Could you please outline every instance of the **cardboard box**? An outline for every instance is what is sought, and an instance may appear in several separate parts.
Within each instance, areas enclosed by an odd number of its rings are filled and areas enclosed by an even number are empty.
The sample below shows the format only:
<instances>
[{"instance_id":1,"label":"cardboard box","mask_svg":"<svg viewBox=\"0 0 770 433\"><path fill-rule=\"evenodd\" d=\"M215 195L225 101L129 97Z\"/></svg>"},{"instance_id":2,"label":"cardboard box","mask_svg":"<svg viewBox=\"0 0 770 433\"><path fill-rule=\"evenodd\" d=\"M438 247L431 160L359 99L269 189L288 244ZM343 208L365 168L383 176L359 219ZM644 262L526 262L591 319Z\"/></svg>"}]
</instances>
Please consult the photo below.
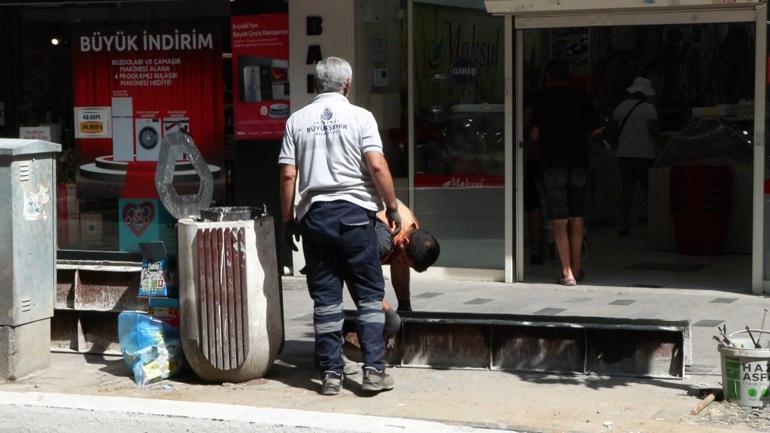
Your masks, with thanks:
<instances>
[{"instance_id":1,"label":"cardboard box","mask_svg":"<svg viewBox=\"0 0 770 433\"><path fill-rule=\"evenodd\" d=\"M168 266L166 259L152 260L144 259L142 267L138 297L165 297L169 296L169 289Z\"/></svg>"},{"instance_id":2,"label":"cardboard box","mask_svg":"<svg viewBox=\"0 0 770 433\"><path fill-rule=\"evenodd\" d=\"M80 225L80 246L86 248L93 248L103 246L103 226L102 215L99 213L90 212L80 213L79 221Z\"/></svg>"},{"instance_id":3,"label":"cardboard box","mask_svg":"<svg viewBox=\"0 0 770 433\"><path fill-rule=\"evenodd\" d=\"M57 234L58 246L61 248L76 248L80 246L80 232L79 201L76 194L76 184L72 183L57 183L56 205L57 213Z\"/></svg>"},{"instance_id":4,"label":"cardboard box","mask_svg":"<svg viewBox=\"0 0 770 433\"><path fill-rule=\"evenodd\" d=\"M176 297L176 286L175 282L176 272L174 259L169 257L166 250L163 242L143 242L139 246L143 256L143 263L140 278L139 297Z\"/></svg>"},{"instance_id":5,"label":"cardboard box","mask_svg":"<svg viewBox=\"0 0 770 433\"><path fill-rule=\"evenodd\" d=\"M119 203L119 250L129 252L141 252L138 244L146 242L163 241L168 251L175 253L177 243L176 220L166 210L157 198L150 199L120 198Z\"/></svg>"},{"instance_id":6,"label":"cardboard box","mask_svg":"<svg viewBox=\"0 0 770 433\"><path fill-rule=\"evenodd\" d=\"M149 298L149 304L148 313L154 317L165 322L174 327L179 327L179 303L178 299L160 297L158 298Z\"/></svg>"}]
</instances>

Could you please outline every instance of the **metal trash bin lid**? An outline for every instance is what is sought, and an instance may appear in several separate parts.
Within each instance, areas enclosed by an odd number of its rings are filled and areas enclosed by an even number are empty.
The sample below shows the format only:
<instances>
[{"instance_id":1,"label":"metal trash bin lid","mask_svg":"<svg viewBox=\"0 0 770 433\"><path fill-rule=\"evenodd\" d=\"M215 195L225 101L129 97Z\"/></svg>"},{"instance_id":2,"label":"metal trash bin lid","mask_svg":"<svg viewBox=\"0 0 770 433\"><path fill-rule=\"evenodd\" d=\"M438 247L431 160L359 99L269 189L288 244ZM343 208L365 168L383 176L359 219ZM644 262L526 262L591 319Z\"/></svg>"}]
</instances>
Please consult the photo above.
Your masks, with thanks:
<instances>
[{"instance_id":1,"label":"metal trash bin lid","mask_svg":"<svg viewBox=\"0 0 770 433\"><path fill-rule=\"evenodd\" d=\"M264 216L266 213L264 208L241 206L236 207L213 207L205 209L201 209L200 213L201 221L208 222L237 221L248 220L253 220Z\"/></svg>"}]
</instances>

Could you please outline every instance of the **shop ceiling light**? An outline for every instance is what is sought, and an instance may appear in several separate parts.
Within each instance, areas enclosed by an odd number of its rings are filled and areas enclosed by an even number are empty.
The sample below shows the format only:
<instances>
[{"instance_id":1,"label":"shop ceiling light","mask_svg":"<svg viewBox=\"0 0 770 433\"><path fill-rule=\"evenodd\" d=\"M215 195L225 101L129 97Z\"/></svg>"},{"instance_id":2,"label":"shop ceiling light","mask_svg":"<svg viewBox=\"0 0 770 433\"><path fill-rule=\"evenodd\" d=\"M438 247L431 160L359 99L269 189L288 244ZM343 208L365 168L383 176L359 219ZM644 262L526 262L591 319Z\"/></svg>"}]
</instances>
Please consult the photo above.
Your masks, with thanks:
<instances>
[{"instance_id":1,"label":"shop ceiling light","mask_svg":"<svg viewBox=\"0 0 770 433\"><path fill-rule=\"evenodd\" d=\"M53 37L50 41L53 46L58 46L60 43L61 42L59 38Z\"/></svg>"}]
</instances>

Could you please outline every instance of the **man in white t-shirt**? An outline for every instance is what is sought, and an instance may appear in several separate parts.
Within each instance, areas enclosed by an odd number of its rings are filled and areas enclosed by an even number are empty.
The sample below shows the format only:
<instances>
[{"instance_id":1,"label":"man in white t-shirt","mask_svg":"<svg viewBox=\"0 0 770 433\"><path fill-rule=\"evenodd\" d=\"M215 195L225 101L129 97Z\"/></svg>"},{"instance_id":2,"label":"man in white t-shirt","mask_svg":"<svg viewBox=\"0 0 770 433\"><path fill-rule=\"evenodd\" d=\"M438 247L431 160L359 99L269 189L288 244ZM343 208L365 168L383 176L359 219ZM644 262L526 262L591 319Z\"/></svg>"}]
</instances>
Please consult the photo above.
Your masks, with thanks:
<instances>
[{"instance_id":1,"label":"man in white t-shirt","mask_svg":"<svg viewBox=\"0 0 770 433\"><path fill-rule=\"evenodd\" d=\"M393 389L393 379L385 373L384 360L385 345L383 334L385 319L383 308L384 282L375 232L375 214L386 204L386 218L394 236L401 230L401 223L392 178L384 155L376 121L369 111L351 104L347 99L352 79L352 69L346 60L330 56L316 64L316 87L318 94L310 104L294 113L287 121L279 161L281 168L281 201L284 226L284 237L295 251L294 241L301 233L306 264L305 269L309 291L314 304L315 350L316 363L323 376L322 395L339 394L343 379L344 363L342 356L343 336L343 281L347 285L358 311L358 333L364 364L363 391L376 392ZM294 209L294 194L297 181L300 200Z\"/></svg>"},{"instance_id":2,"label":"man in white t-shirt","mask_svg":"<svg viewBox=\"0 0 770 433\"><path fill-rule=\"evenodd\" d=\"M659 131L657 111L649 99L656 94L652 84L648 79L638 76L627 90L630 96L617 107L612 115L620 130L620 134L616 153L622 182L621 199L621 224L619 232L619 236L629 236L629 215L635 188L638 182L646 192L648 185L648 170L652 167L656 154L655 137Z\"/></svg>"}]
</instances>

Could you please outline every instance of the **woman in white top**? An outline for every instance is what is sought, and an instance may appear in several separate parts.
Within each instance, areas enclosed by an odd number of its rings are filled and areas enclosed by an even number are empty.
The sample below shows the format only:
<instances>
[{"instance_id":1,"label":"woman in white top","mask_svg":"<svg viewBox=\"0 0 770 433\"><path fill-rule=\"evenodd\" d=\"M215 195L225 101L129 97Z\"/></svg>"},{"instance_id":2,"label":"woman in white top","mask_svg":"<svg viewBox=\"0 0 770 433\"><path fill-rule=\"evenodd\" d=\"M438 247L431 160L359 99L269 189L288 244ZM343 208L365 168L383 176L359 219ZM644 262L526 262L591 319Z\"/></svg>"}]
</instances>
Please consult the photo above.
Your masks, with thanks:
<instances>
[{"instance_id":1,"label":"woman in white top","mask_svg":"<svg viewBox=\"0 0 770 433\"><path fill-rule=\"evenodd\" d=\"M651 82L647 78L637 77L627 91L630 97L617 106L612 117L620 128L620 132L616 154L619 166L622 183L621 200L621 223L619 236L629 236L629 214L635 188L638 182L646 191L648 186L648 170L652 167L655 157L655 137L659 131L658 118L655 106L648 100L656 94Z\"/></svg>"}]
</instances>

